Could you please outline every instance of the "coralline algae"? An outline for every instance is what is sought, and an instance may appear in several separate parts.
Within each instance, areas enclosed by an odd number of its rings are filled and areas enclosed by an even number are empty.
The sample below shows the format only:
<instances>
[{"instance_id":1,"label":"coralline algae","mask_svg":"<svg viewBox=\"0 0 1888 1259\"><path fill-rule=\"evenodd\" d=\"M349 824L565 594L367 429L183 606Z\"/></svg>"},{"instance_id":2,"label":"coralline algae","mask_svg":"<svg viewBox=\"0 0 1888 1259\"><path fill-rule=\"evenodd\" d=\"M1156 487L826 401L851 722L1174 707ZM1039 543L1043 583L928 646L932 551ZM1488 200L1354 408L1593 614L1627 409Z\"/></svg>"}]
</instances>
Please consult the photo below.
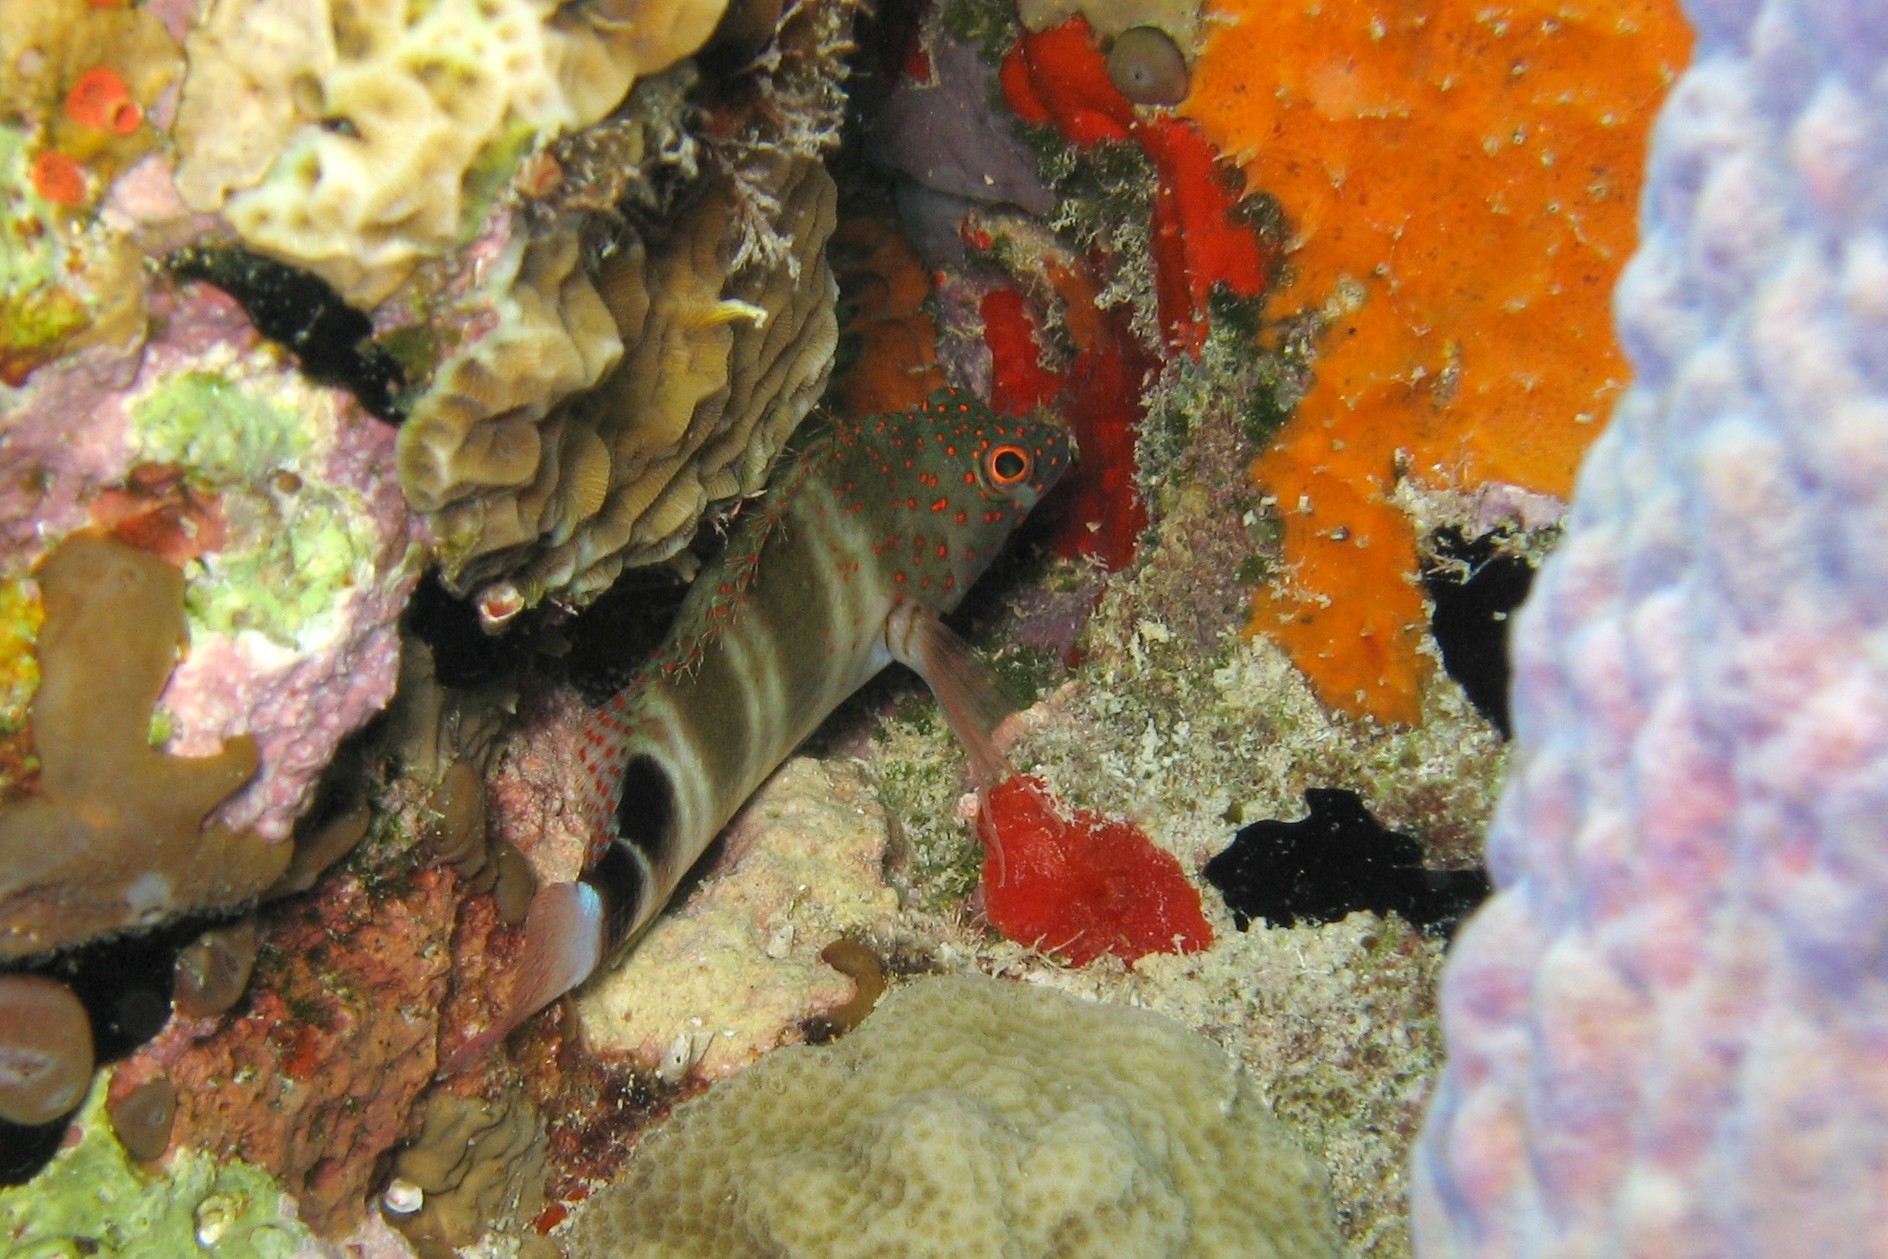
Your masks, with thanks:
<instances>
[{"instance_id":1,"label":"coralline algae","mask_svg":"<svg viewBox=\"0 0 1888 1259\"><path fill-rule=\"evenodd\" d=\"M1880 1058L1888 1011L1888 551L1888 7L1863 0L1691 0L1698 51L1657 123L1640 247L1614 301L1636 381L1582 473L1564 546L1549 560L1516 629L1515 766L1487 845L1498 896L1462 933L1442 987L1448 1061L1415 1165L1414 1230L1423 1255L1880 1255L1888 1245L1888 1084Z\"/></svg>"}]
</instances>

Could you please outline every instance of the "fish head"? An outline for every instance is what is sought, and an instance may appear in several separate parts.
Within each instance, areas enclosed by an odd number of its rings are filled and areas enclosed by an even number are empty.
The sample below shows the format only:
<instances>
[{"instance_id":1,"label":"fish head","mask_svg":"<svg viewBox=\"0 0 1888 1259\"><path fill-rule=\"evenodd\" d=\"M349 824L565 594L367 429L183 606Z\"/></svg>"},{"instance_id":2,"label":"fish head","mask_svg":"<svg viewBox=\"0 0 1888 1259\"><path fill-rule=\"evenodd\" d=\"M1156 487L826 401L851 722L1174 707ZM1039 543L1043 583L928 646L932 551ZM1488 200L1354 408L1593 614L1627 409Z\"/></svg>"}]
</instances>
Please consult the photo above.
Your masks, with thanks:
<instances>
[{"instance_id":1,"label":"fish head","mask_svg":"<svg viewBox=\"0 0 1888 1259\"><path fill-rule=\"evenodd\" d=\"M854 453L855 467L845 482L858 510L875 511L873 548L893 558L891 577L900 598L921 600L948 612L987 568L1012 532L1062 476L1076 455L1069 428L1048 411L1021 418L999 416L967 393L941 389L918 409L865 421Z\"/></svg>"}]
</instances>

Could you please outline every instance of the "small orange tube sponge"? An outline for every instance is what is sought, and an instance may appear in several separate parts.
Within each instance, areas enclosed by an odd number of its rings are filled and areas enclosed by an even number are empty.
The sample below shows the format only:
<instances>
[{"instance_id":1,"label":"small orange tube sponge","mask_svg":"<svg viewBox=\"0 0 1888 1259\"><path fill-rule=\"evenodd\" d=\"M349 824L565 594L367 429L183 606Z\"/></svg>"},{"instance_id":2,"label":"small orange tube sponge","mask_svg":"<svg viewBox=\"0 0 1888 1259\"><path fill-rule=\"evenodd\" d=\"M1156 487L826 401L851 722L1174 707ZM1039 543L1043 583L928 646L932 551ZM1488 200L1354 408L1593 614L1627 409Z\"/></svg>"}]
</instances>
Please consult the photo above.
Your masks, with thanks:
<instances>
[{"instance_id":1,"label":"small orange tube sponge","mask_svg":"<svg viewBox=\"0 0 1888 1259\"><path fill-rule=\"evenodd\" d=\"M161 921L187 910L233 906L254 897L282 874L293 846L201 824L208 813L252 776L258 759L251 739L231 739L215 757L173 758L149 746L151 712L171 670L184 627L182 575L170 564L109 538L74 534L46 559L38 572L46 612L37 647L42 679L30 716L34 743L42 768L33 792L0 808L0 958L16 958Z\"/></svg>"},{"instance_id":2,"label":"small orange tube sponge","mask_svg":"<svg viewBox=\"0 0 1888 1259\"><path fill-rule=\"evenodd\" d=\"M1467 487L1496 480L1563 497L1627 372L1610 330L1609 295L1635 238L1634 221L1647 128L1664 92L1688 56L1690 37L1675 0L1527 1L1493 8L1470 0L1440 0L1417 9L1380 0L1331 0L1316 6L1216 0L1231 21L1216 26L1180 111L1247 171L1251 186L1276 196L1296 231L1281 307L1341 309L1324 339L1315 384L1253 476L1278 503L1293 588L1260 593L1250 628L1276 635L1333 706L1398 722L1417 718L1423 670L1413 527L1390 500L1403 451L1408 474L1434 486Z\"/></svg>"}]
</instances>

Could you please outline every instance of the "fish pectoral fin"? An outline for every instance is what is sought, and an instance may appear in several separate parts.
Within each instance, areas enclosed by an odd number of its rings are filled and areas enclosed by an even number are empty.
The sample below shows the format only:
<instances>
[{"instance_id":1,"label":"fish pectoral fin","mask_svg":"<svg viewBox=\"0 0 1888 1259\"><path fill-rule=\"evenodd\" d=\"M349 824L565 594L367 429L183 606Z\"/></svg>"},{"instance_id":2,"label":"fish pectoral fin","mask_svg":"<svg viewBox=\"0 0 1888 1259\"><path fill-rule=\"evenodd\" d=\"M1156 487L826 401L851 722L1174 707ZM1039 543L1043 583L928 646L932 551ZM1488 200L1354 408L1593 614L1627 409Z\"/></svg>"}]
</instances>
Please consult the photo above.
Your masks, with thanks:
<instances>
[{"instance_id":1,"label":"fish pectoral fin","mask_svg":"<svg viewBox=\"0 0 1888 1259\"><path fill-rule=\"evenodd\" d=\"M979 787L991 787L1016 773L994 739L994 730L1016 710L985 665L974 656L966 642L944 624L933 609L906 602L894 609L887 621L885 640L892 657L918 674L933 692L947 721L964 747Z\"/></svg>"},{"instance_id":2,"label":"fish pectoral fin","mask_svg":"<svg viewBox=\"0 0 1888 1259\"><path fill-rule=\"evenodd\" d=\"M436 1078L447 1078L488 1053L528 1019L588 978L601 962L604 933L604 904L596 889L584 882L561 882L542 886L533 898L527 912L524 941L506 1003L495 1023L448 1055Z\"/></svg>"}]
</instances>

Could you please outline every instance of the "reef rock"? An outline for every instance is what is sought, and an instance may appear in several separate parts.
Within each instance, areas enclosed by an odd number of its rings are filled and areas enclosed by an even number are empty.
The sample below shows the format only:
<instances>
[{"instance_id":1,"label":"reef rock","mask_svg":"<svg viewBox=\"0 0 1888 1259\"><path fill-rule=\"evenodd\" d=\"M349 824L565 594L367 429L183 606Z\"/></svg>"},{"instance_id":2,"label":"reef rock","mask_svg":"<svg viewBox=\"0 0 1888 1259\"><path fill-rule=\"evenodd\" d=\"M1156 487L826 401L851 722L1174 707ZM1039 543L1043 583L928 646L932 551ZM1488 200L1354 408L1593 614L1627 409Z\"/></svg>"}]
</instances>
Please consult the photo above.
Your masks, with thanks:
<instances>
[{"instance_id":1,"label":"reef rock","mask_svg":"<svg viewBox=\"0 0 1888 1259\"><path fill-rule=\"evenodd\" d=\"M639 1065L673 1080L688 1072L710 1080L729 1074L792 1036L798 1025L841 1004L853 985L819 957L821 948L845 932L867 932L890 925L896 918L897 896L881 877L889 835L887 817L857 764L789 759L728 828L724 857L684 902L658 918L624 963L594 983L580 1002L585 1042L607 1057L627 1054Z\"/></svg>"}]
</instances>

